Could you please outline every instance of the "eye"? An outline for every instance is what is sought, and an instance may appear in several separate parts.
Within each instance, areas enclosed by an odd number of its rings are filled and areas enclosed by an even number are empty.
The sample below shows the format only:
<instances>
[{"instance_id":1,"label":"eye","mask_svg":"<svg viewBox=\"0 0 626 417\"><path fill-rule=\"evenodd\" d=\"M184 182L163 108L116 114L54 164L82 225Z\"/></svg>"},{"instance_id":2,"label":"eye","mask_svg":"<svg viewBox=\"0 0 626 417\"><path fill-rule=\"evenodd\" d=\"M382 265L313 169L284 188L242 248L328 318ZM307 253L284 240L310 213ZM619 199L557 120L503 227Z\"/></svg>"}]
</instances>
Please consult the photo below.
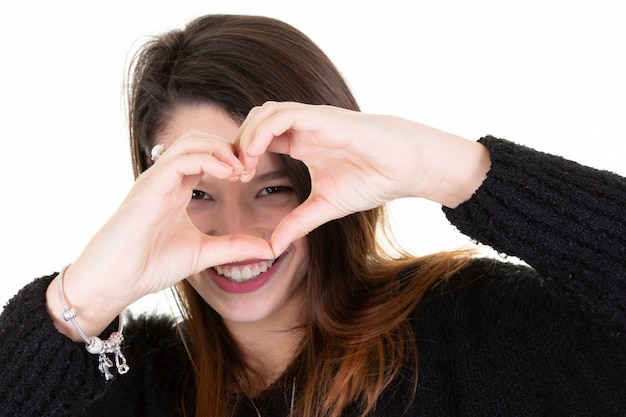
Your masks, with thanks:
<instances>
[{"instance_id":1,"label":"eye","mask_svg":"<svg viewBox=\"0 0 626 417\"><path fill-rule=\"evenodd\" d=\"M269 186L271 187L266 187L264 188L259 192L259 196L265 196L273 194L282 193L289 193L293 192L293 191L292 187L286 186Z\"/></svg>"},{"instance_id":2,"label":"eye","mask_svg":"<svg viewBox=\"0 0 626 417\"><path fill-rule=\"evenodd\" d=\"M194 200L206 200L211 199L211 197L208 193L198 190L193 190L192 193L191 199Z\"/></svg>"}]
</instances>

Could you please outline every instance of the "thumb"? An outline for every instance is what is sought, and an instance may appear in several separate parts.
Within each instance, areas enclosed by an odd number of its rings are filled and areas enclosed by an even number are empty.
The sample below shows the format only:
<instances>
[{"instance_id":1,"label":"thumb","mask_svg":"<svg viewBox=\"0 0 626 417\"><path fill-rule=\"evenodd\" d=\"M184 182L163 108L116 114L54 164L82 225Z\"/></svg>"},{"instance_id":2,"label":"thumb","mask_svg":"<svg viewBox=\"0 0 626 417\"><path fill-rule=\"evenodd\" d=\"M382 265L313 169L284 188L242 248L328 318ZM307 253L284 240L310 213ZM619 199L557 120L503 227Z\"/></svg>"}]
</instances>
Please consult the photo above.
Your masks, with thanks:
<instances>
[{"instance_id":1,"label":"thumb","mask_svg":"<svg viewBox=\"0 0 626 417\"><path fill-rule=\"evenodd\" d=\"M200 252L199 264L203 269L218 265L250 259L274 259L274 254L269 243L263 239L249 235L229 235L225 236L206 236Z\"/></svg>"},{"instance_id":2,"label":"thumb","mask_svg":"<svg viewBox=\"0 0 626 417\"><path fill-rule=\"evenodd\" d=\"M282 253L294 240L305 236L313 230L329 221L343 216L331 205L323 199L311 197L284 217L277 226L273 233L270 241L273 252L276 257Z\"/></svg>"}]
</instances>

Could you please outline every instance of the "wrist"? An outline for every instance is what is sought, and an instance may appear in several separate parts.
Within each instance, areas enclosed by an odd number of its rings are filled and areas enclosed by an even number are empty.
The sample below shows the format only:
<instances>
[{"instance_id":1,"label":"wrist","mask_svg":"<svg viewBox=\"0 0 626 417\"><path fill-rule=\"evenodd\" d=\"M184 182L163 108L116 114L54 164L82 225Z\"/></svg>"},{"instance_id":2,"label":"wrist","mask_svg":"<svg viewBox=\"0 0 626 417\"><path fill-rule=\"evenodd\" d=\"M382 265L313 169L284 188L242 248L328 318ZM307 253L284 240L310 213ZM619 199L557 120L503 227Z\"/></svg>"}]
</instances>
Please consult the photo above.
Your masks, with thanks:
<instances>
[{"instance_id":1,"label":"wrist","mask_svg":"<svg viewBox=\"0 0 626 417\"><path fill-rule=\"evenodd\" d=\"M455 153L451 155L447 164L450 168L446 173L446 180L451 186L447 194L441 203L445 206L451 208L455 208L471 198L482 184L486 178L491 166L491 161L489 152L485 146L477 142L465 141L464 145L459 147Z\"/></svg>"},{"instance_id":2,"label":"wrist","mask_svg":"<svg viewBox=\"0 0 626 417\"><path fill-rule=\"evenodd\" d=\"M70 322L75 332L68 334L70 337L78 335L85 344L86 351L98 356L98 368L107 381L115 377L109 368L115 367L120 375L127 373L130 369L122 352L122 345L124 338L122 333L123 329L123 318L121 314L119 315L118 330L112 333L107 339L103 340L96 336L88 336L83 330L76 320L78 316L75 308L69 305L65 297L64 284L64 276L68 267L64 267L53 282L56 282L58 298L63 310L62 317L65 322ZM49 286L47 296L52 301L53 286ZM61 329L65 332L69 330L66 326L61 325ZM55 320L55 322L60 324L60 320ZM112 354L113 358L107 357ZM53 320L56 315L53 313Z\"/></svg>"},{"instance_id":3,"label":"wrist","mask_svg":"<svg viewBox=\"0 0 626 417\"><path fill-rule=\"evenodd\" d=\"M490 153L484 145L455 135L443 132L437 132L437 136L432 142L437 144L438 149L431 161L426 188L422 183L422 190L419 196L439 203L450 208L454 208L471 198L484 181L491 167Z\"/></svg>"},{"instance_id":4,"label":"wrist","mask_svg":"<svg viewBox=\"0 0 626 417\"><path fill-rule=\"evenodd\" d=\"M86 280L82 280L72 273L72 265L63 270L64 278L61 286L60 275L54 278L47 289L46 296L47 308L54 325L60 332L76 342L84 342L84 336L90 337L100 335L119 315L125 309L127 305L104 295L103 293L89 288L86 284ZM64 318L64 313L69 309L74 310L76 316L75 321L84 335L82 336L70 320Z\"/></svg>"}]
</instances>

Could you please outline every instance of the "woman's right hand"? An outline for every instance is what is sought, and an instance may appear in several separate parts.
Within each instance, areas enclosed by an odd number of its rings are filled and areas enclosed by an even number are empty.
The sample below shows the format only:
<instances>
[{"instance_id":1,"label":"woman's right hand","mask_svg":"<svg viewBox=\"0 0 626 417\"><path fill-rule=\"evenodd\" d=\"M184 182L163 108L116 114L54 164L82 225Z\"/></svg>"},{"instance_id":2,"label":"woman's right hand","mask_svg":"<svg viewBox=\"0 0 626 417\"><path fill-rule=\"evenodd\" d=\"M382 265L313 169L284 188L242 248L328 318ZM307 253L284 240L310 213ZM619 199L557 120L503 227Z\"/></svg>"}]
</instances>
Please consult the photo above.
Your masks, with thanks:
<instances>
[{"instance_id":1,"label":"woman's right hand","mask_svg":"<svg viewBox=\"0 0 626 417\"><path fill-rule=\"evenodd\" d=\"M171 144L155 164L139 176L128 195L113 215L91 240L82 253L67 269L64 278L64 290L67 301L78 313L78 321L86 335L98 334L126 307L143 296L163 290L193 274L215 265L251 258L273 258L273 253L269 243L260 238L246 235L210 236L201 233L191 222L186 210L194 188L205 175L227 180L237 176L244 170L242 164L234 154L232 144L220 138L191 130ZM49 287L47 296L49 312L60 331L76 340L81 340L68 323L64 322L55 279Z\"/></svg>"}]
</instances>

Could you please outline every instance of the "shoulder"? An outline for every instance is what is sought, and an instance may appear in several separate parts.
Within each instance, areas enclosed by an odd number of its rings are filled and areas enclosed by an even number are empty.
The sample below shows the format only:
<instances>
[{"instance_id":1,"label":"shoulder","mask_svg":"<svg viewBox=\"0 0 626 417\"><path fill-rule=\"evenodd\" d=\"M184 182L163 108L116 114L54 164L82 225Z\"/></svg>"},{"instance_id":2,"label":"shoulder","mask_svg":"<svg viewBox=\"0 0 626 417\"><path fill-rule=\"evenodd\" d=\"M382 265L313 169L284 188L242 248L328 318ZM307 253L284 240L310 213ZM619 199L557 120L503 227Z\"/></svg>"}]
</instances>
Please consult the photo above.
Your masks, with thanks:
<instances>
[{"instance_id":1,"label":"shoulder","mask_svg":"<svg viewBox=\"0 0 626 417\"><path fill-rule=\"evenodd\" d=\"M442 297L477 297L495 300L523 296L542 291L545 286L544 280L533 268L521 263L505 262L497 259L485 257L480 257L474 259L460 271L448 279L438 283L431 288L426 299L432 300Z\"/></svg>"},{"instance_id":2,"label":"shoulder","mask_svg":"<svg viewBox=\"0 0 626 417\"><path fill-rule=\"evenodd\" d=\"M420 391L427 397L434 386L445 392L449 387L447 381L457 381L453 386L462 388L472 401L479 399L486 393L497 403L499 398L508 398L506 405L524 407L535 402L540 409L542 403L586 407L597 402L597 398L584 397L592 390L604 396L605 401L602 405L607 410L615 410L616 405L623 405L623 379L626 372L625 350L626 340L625 336L568 298L559 296L534 269L524 265L484 258L474 260L462 271L431 289L412 317L414 330L421 362L421 384L428 389ZM575 397L564 402L559 400L566 393ZM608 412L601 415L615 415Z\"/></svg>"},{"instance_id":3,"label":"shoulder","mask_svg":"<svg viewBox=\"0 0 626 417\"><path fill-rule=\"evenodd\" d=\"M100 415L100 410L109 409L114 403L121 415L140 415L169 416L178 415L177 407L183 394L187 389L191 370L188 357L175 320L167 315L144 314L127 314L124 329L124 346L123 351L130 369L127 374L118 376L109 384L105 394L87 407L90 415Z\"/></svg>"},{"instance_id":4,"label":"shoulder","mask_svg":"<svg viewBox=\"0 0 626 417\"><path fill-rule=\"evenodd\" d=\"M154 385L153 389L162 385L172 387L179 386L189 374L189 361L183 341L180 335L179 326L173 318L163 315L142 314L134 316L127 317L127 324L124 329L124 352L131 370L128 374L134 373L134 377L139 377L143 385Z\"/></svg>"},{"instance_id":5,"label":"shoulder","mask_svg":"<svg viewBox=\"0 0 626 417\"><path fill-rule=\"evenodd\" d=\"M488 257L480 257L474 259L462 270L443 285L441 290L448 291L468 291L470 295L477 295L481 294L488 297L505 298L517 296L535 295L546 290L545 281L535 269L523 263L510 262Z\"/></svg>"},{"instance_id":6,"label":"shoulder","mask_svg":"<svg viewBox=\"0 0 626 417\"><path fill-rule=\"evenodd\" d=\"M522 263L507 262L491 258L477 258L457 274L433 286L426 295L415 314L429 317L436 321L447 320L455 325L500 331L507 330L515 334L539 333L544 330L544 336L572 333L571 337L578 337L582 334L592 334L606 340L613 339L613 343L623 344L625 336L620 326L603 320L603 316L582 308L569 294L561 293L547 282L536 270ZM570 327L565 323L576 323Z\"/></svg>"},{"instance_id":7,"label":"shoulder","mask_svg":"<svg viewBox=\"0 0 626 417\"><path fill-rule=\"evenodd\" d=\"M147 369L158 366L177 363L180 367L186 360L186 352L179 326L172 316L142 313L138 314L129 313L126 317L127 323L124 330L125 344L125 354L131 359L135 360Z\"/></svg>"},{"instance_id":8,"label":"shoulder","mask_svg":"<svg viewBox=\"0 0 626 417\"><path fill-rule=\"evenodd\" d=\"M170 340L177 337L176 323L173 317L162 314L140 313L127 312L125 315L126 320L125 329L125 333L128 333L131 339L139 343L144 342L153 344L162 340Z\"/></svg>"}]
</instances>

